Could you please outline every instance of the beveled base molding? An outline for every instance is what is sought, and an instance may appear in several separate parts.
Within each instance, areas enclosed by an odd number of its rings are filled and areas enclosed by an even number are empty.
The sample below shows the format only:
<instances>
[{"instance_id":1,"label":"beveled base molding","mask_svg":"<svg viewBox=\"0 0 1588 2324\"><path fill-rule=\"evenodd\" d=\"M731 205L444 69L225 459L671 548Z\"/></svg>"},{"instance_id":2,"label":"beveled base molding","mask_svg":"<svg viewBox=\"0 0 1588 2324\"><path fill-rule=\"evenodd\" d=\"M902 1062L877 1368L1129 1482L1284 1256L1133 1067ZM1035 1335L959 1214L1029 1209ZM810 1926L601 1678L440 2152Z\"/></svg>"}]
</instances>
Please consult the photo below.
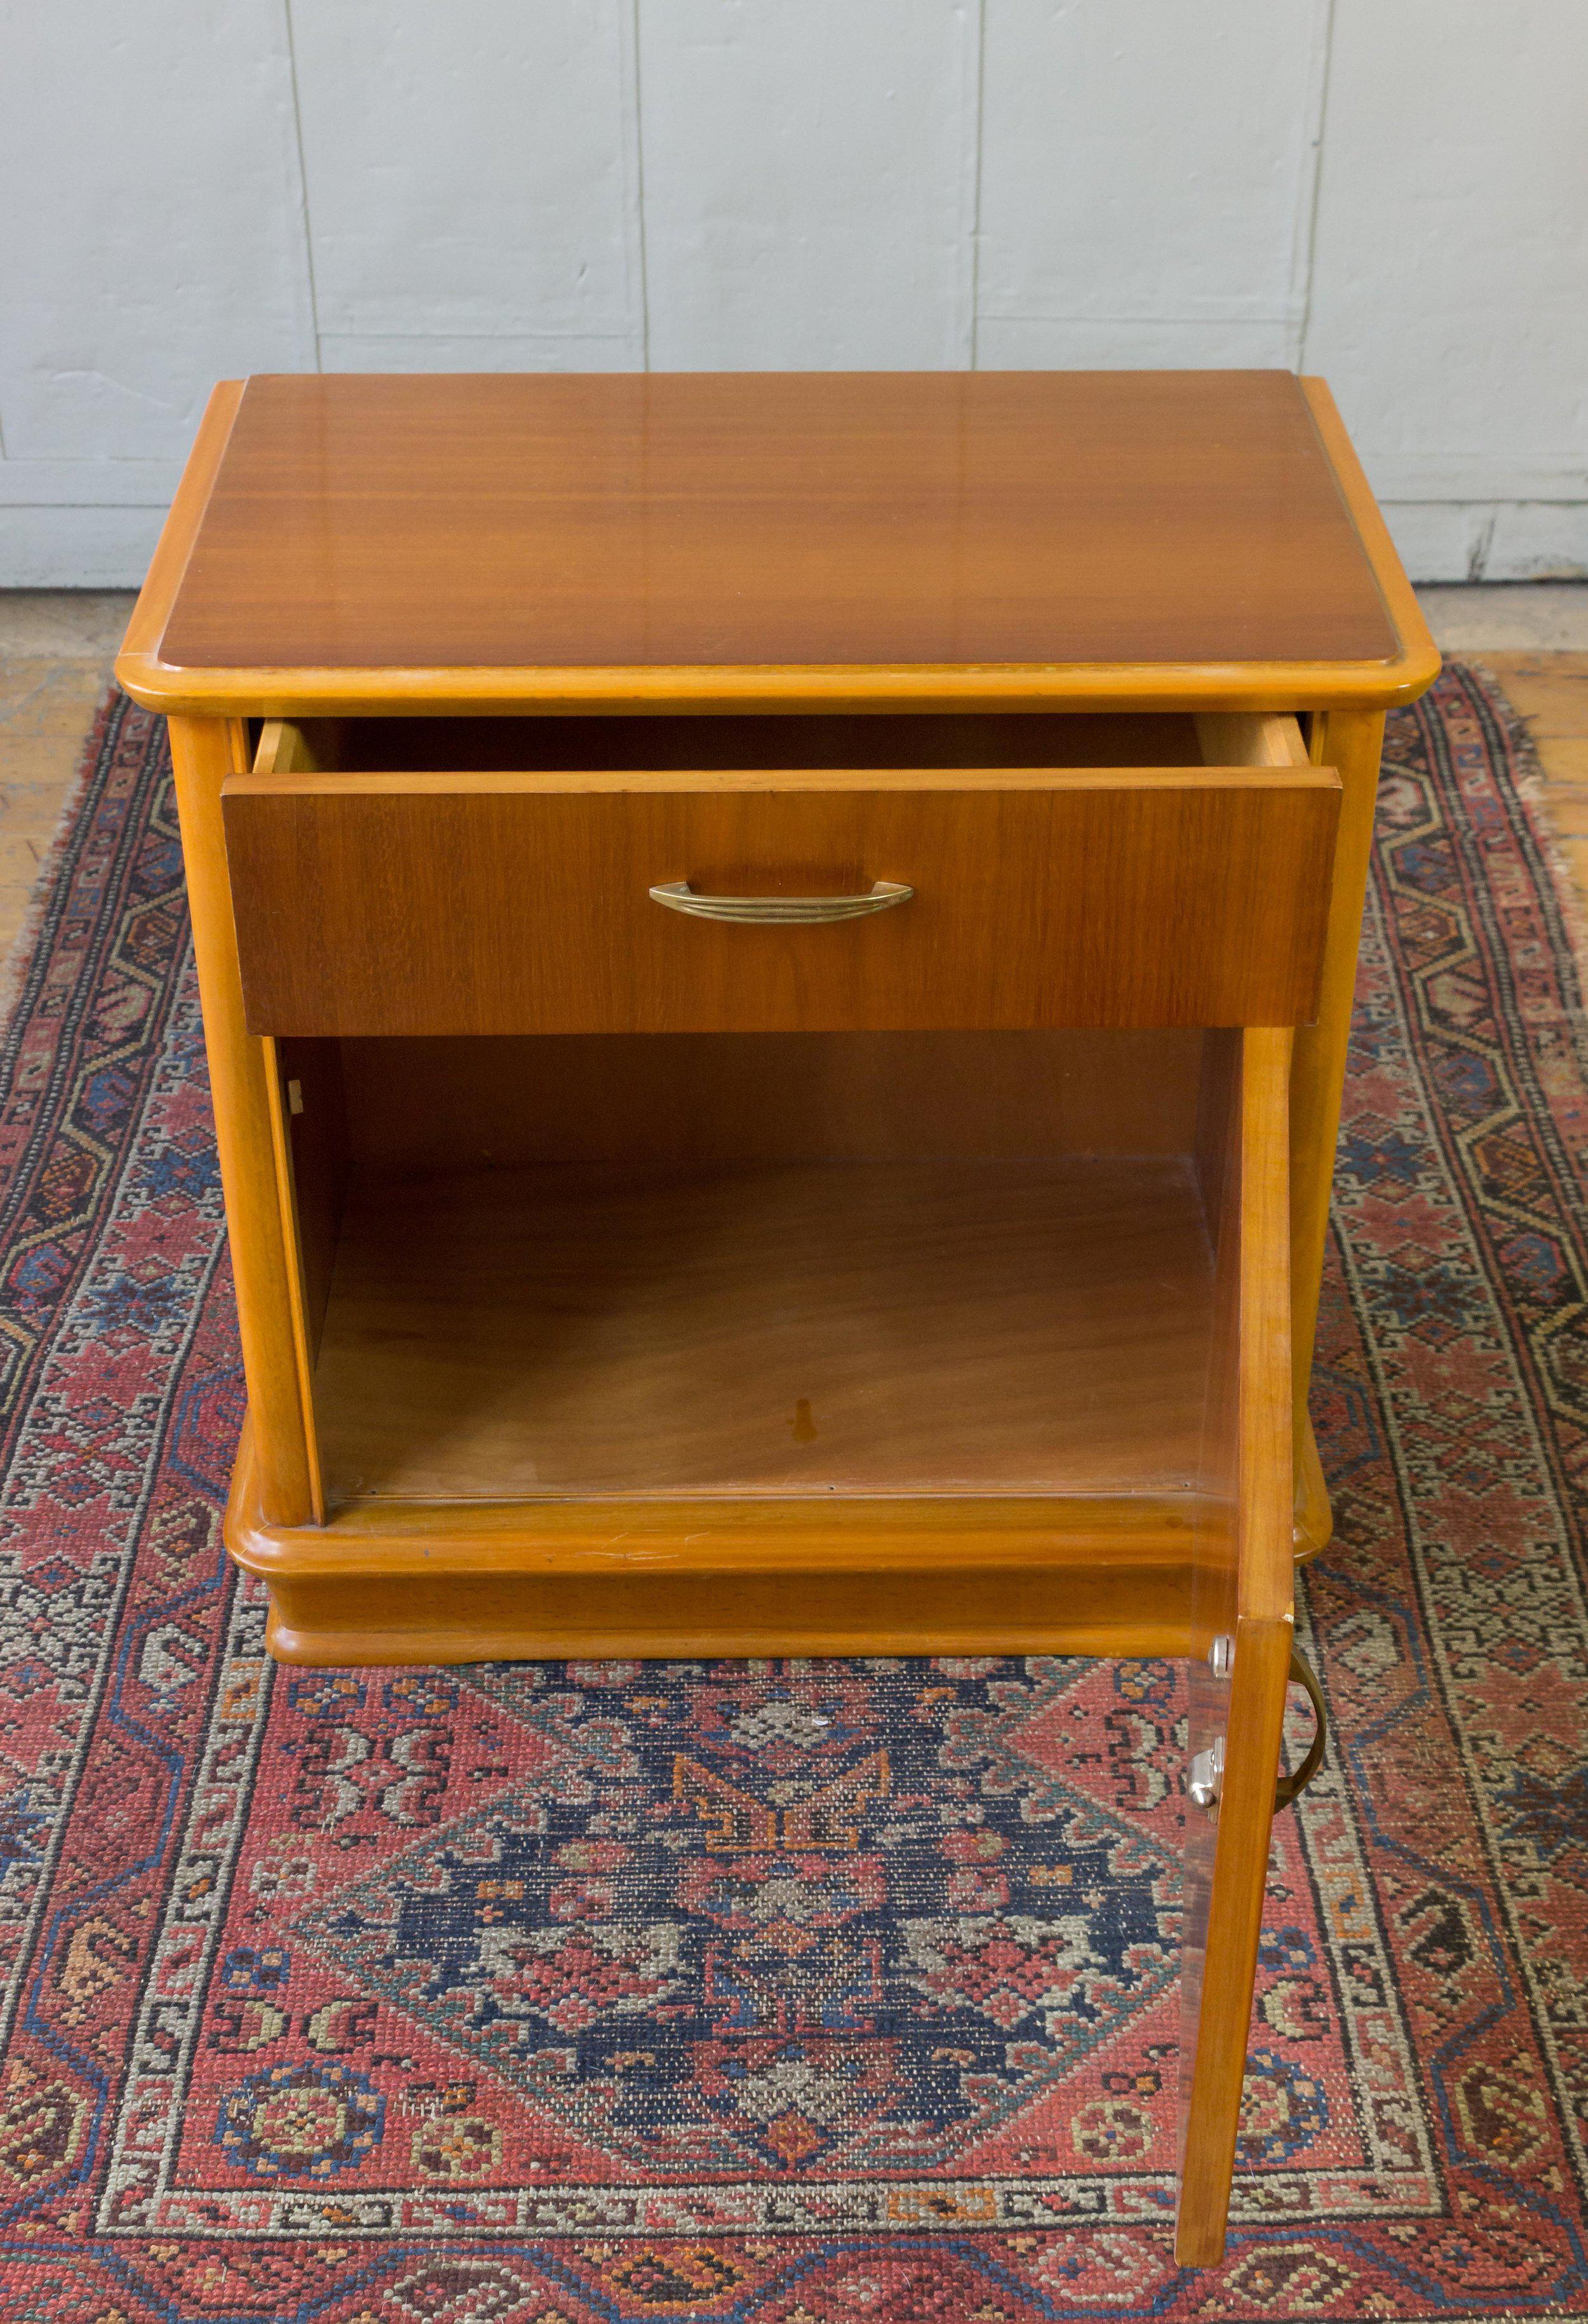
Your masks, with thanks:
<instances>
[{"instance_id":1,"label":"beveled base molding","mask_svg":"<svg viewBox=\"0 0 1588 2324\"><path fill-rule=\"evenodd\" d=\"M269 1650L280 1662L312 1665L430 1665L499 1659L622 1659L967 1654L1175 1655L1205 1651L1192 1602L1193 1545L1203 1558L1219 1512L1196 1496L1034 1501L1008 1499L473 1504L365 1504L334 1513L324 1527L272 1527L260 1513L256 1471L246 1431L225 1518L225 1544L240 1566L264 1582L270 1595Z\"/></svg>"}]
</instances>

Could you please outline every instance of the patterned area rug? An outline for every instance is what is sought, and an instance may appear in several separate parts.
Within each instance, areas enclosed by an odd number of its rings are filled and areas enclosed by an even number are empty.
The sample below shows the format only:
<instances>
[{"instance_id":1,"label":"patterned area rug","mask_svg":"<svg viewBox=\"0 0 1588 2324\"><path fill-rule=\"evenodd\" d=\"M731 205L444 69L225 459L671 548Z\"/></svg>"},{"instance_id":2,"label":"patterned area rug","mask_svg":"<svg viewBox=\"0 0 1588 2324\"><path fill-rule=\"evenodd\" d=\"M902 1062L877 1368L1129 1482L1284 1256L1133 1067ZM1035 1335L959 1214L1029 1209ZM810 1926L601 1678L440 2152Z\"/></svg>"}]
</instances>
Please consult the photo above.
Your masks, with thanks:
<instances>
[{"instance_id":1,"label":"patterned area rug","mask_svg":"<svg viewBox=\"0 0 1588 2324\"><path fill-rule=\"evenodd\" d=\"M262 1605L227 1569L217 1525L242 1397L174 820L160 730L124 702L106 713L4 1053L0 1757L3 1804L0 2311L36 2324L620 2324L659 2316L771 2324L994 2324L1127 2316L1482 2318L1588 2312L1588 1751L1581 1487L1588 1428L1587 1056L1568 945L1505 706L1470 669L1392 724L1316 1399L1340 1531L1307 1584L1307 1615L1337 1737L1326 1776L1276 1829L1231 2256L1204 2276L1176 2270L1171 2238L1180 1680L1170 1665L990 1661L485 1666L453 1673L282 1673L262 1657Z\"/></svg>"}]
</instances>

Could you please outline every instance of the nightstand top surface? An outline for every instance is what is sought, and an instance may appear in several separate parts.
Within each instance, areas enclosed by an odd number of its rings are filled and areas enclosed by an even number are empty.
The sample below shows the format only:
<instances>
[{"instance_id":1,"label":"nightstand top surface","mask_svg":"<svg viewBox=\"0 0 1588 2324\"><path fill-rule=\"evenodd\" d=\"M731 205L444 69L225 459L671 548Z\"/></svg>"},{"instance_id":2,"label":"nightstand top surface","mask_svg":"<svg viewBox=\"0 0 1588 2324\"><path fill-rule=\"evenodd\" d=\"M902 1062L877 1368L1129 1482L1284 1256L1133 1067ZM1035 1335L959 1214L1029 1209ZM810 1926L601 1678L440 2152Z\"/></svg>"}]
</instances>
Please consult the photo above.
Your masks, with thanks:
<instances>
[{"instance_id":1,"label":"nightstand top surface","mask_svg":"<svg viewBox=\"0 0 1588 2324\"><path fill-rule=\"evenodd\" d=\"M762 703L1168 700L1388 702L1420 691L1437 661L1325 389L1282 372L264 376L218 389L127 641L122 682L155 707L234 712L416 704Z\"/></svg>"}]
</instances>

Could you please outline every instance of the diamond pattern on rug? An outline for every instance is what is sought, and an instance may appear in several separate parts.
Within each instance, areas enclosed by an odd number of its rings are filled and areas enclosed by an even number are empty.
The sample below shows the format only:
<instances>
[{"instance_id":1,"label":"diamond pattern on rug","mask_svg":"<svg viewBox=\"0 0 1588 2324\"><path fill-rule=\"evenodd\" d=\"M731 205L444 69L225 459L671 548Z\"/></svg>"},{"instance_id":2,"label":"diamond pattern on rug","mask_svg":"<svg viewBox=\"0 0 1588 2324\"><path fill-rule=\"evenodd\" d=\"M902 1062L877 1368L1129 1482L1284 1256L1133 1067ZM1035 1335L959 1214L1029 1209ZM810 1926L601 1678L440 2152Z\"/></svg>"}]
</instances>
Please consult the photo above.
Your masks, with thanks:
<instances>
[{"instance_id":1,"label":"diamond pattern on rug","mask_svg":"<svg viewBox=\"0 0 1588 2324\"><path fill-rule=\"evenodd\" d=\"M720 1672L705 1665L643 1665L570 1688L565 1670L532 1665L495 1674L489 1698L427 1677L425 1709L447 1723L390 1729L396 1748L335 1819L317 1786L309 1828L366 1841L381 1860L350 1886L322 1873L323 1899L291 1923L306 1978L334 1969L436 2046L426 2070L490 2077L505 2141L576 2153L582 2174L766 2181L816 2167L904 2174L978 2158L1032 2167L1045 2100L1092 2053L1107 2048L1122 2081L1157 2089L1174 2026L1162 2004L1176 1977L1178 1817L1160 1812L1157 1836L1097 1788L1056 1782L1040 1760L1025 1783L1007 1779L1020 1744L984 1741L980 1725L1032 1726L1066 1706L1074 1735L1110 1718L1114 1687L1079 1665L949 1684L930 1665L837 1665ZM311 1685L271 1741L292 1768L335 1760ZM464 1792L445 1780L460 1739L473 1732L474 1753L528 1773ZM1168 1742L1175 1683L1164 1667L1149 1694ZM417 1694L399 1682L381 1691L410 1714Z\"/></svg>"}]
</instances>

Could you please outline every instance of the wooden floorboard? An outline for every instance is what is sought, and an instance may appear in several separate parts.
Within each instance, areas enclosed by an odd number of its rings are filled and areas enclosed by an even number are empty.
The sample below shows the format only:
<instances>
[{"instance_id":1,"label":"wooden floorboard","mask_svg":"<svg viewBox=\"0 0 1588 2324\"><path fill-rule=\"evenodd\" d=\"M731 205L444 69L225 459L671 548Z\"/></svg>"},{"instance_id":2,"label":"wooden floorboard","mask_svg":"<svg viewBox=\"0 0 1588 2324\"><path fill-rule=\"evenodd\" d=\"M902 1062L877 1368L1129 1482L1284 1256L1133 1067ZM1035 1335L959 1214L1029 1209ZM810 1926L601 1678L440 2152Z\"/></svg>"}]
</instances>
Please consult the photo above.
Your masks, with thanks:
<instances>
[{"instance_id":1,"label":"wooden floorboard","mask_svg":"<svg viewBox=\"0 0 1588 2324\"><path fill-rule=\"evenodd\" d=\"M1588 651L1486 652L1479 658L1499 680L1528 727L1538 755L1546 817L1559 850L1576 903L1579 926L1588 923Z\"/></svg>"}]
</instances>

